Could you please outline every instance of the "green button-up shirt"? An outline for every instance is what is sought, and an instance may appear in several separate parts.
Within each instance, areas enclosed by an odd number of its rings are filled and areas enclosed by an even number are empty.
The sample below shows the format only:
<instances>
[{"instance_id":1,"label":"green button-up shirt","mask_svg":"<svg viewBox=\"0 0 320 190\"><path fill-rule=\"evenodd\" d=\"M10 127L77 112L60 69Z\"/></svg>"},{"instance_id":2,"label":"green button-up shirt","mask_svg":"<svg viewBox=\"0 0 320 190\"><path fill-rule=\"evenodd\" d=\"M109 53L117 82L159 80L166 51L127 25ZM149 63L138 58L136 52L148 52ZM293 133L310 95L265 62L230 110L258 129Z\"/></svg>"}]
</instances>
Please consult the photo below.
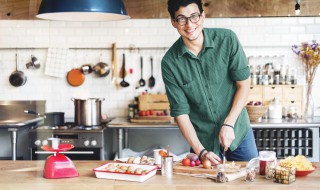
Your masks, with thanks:
<instances>
[{"instance_id":1,"label":"green button-up shirt","mask_svg":"<svg viewBox=\"0 0 320 190\"><path fill-rule=\"evenodd\" d=\"M203 28L204 40L203 48L197 57L189 51L180 37L167 52L163 58L161 63L163 80L164 80L166 91L170 104L171 116L174 117L184 114L188 114L200 141L205 148L219 154L220 143L218 136L222 125L231 108L234 96L237 89L236 82L247 79L250 75L250 71L247 62L246 56L236 35L231 30L225 29L211 29ZM233 151L237 148L248 131L250 126L249 118L245 107L240 114L234 126L235 139L229 148Z\"/></svg>"}]
</instances>

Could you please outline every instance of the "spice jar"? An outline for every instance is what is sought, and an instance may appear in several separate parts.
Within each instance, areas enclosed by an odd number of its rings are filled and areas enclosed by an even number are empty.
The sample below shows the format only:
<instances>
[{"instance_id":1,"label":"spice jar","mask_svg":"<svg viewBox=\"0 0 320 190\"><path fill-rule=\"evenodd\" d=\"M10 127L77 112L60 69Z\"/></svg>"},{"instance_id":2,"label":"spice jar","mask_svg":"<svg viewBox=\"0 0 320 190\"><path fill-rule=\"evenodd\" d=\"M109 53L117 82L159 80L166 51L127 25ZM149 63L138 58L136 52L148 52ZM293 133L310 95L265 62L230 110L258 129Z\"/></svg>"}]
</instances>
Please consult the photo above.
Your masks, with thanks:
<instances>
[{"instance_id":1,"label":"spice jar","mask_svg":"<svg viewBox=\"0 0 320 190\"><path fill-rule=\"evenodd\" d=\"M225 183L227 181L227 177L226 177L224 165L221 164L217 166L218 171L217 174L216 178L216 182L221 183Z\"/></svg>"},{"instance_id":2,"label":"spice jar","mask_svg":"<svg viewBox=\"0 0 320 190\"><path fill-rule=\"evenodd\" d=\"M247 166L246 171L245 177L245 181L249 182L253 182L255 180L256 174L255 167L251 166Z\"/></svg>"}]
</instances>

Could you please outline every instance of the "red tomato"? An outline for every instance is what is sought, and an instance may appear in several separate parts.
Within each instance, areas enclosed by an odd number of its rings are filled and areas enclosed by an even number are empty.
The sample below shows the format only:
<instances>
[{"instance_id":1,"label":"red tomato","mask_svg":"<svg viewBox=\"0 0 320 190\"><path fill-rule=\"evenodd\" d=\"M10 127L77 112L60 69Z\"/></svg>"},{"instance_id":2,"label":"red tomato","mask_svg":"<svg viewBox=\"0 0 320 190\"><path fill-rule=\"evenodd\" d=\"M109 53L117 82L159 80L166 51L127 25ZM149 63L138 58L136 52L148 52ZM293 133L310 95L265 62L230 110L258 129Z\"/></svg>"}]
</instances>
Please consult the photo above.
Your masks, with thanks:
<instances>
[{"instance_id":1,"label":"red tomato","mask_svg":"<svg viewBox=\"0 0 320 190\"><path fill-rule=\"evenodd\" d=\"M148 110L148 115L153 115L153 110Z\"/></svg>"},{"instance_id":2,"label":"red tomato","mask_svg":"<svg viewBox=\"0 0 320 190\"><path fill-rule=\"evenodd\" d=\"M139 111L139 116L143 116L143 111Z\"/></svg>"},{"instance_id":3,"label":"red tomato","mask_svg":"<svg viewBox=\"0 0 320 190\"><path fill-rule=\"evenodd\" d=\"M190 164L191 162L189 158L184 158L182 161L182 165L185 166L190 166Z\"/></svg>"}]
</instances>

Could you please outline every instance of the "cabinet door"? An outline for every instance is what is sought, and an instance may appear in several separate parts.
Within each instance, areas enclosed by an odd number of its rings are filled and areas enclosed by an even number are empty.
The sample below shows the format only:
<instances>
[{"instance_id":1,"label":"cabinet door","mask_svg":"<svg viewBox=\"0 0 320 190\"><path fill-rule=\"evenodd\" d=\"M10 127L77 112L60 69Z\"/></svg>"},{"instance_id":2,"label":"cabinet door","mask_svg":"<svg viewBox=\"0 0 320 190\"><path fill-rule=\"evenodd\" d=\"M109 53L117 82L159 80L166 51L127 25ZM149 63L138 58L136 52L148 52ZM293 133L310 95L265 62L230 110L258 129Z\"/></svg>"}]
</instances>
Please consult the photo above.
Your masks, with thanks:
<instances>
[{"instance_id":1,"label":"cabinet door","mask_svg":"<svg viewBox=\"0 0 320 190\"><path fill-rule=\"evenodd\" d=\"M263 86L263 102L265 105L270 104L270 103L275 97L279 97L280 100L282 100L282 85L266 85L268 86Z\"/></svg>"},{"instance_id":2,"label":"cabinet door","mask_svg":"<svg viewBox=\"0 0 320 190\"><path fill-rule=\"evenodd\" d=\"M250 88L249 95L247 103L251 101L255 101L254 102L258 101L262 102L262 96L263 98L262 91L262 86L260 85L254 85L250 86Z\"/></svg>"},{"instance_id":3,"label":"cabinet door","mask_svg":"<svg viewBox=\"0 0 320 190\"><path fill-rule=\"evenodd\" d=\"M303 97L303 86L299 85L286 85L284 86L283 87L283 101L302 101Z\"/></svg>"}]
</instances>

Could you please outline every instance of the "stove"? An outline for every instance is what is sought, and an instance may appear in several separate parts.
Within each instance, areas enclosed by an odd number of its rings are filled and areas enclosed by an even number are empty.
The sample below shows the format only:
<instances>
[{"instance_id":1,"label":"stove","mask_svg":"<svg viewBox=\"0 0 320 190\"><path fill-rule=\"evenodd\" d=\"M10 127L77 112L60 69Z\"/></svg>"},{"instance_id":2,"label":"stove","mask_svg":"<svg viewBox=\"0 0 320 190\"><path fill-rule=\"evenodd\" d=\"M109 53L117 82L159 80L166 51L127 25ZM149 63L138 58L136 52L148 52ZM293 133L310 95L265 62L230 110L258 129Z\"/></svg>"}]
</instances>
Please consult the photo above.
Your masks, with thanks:
<instances>
[{"instance_id":1,"label":"stove","mask_svg":"<svg viewBox=\"0 0 320 190\"><path fill-rule=\"evenodd\" d=\"M71 123L67 123L62 126L35 126L29 130L29 144L30 154L31 160L43 160L47 158L51 154L54 152L47 152L42 150L41 146L49 144L48 143L47 139L51 137L61 138L61 143L66 144L72 144L75 148L69 151L63 153L67 155L71 160L104 160L104 131L106 127L106 124L101 125L97 126L78 126Z\"/></svg>"}]
</instances>

